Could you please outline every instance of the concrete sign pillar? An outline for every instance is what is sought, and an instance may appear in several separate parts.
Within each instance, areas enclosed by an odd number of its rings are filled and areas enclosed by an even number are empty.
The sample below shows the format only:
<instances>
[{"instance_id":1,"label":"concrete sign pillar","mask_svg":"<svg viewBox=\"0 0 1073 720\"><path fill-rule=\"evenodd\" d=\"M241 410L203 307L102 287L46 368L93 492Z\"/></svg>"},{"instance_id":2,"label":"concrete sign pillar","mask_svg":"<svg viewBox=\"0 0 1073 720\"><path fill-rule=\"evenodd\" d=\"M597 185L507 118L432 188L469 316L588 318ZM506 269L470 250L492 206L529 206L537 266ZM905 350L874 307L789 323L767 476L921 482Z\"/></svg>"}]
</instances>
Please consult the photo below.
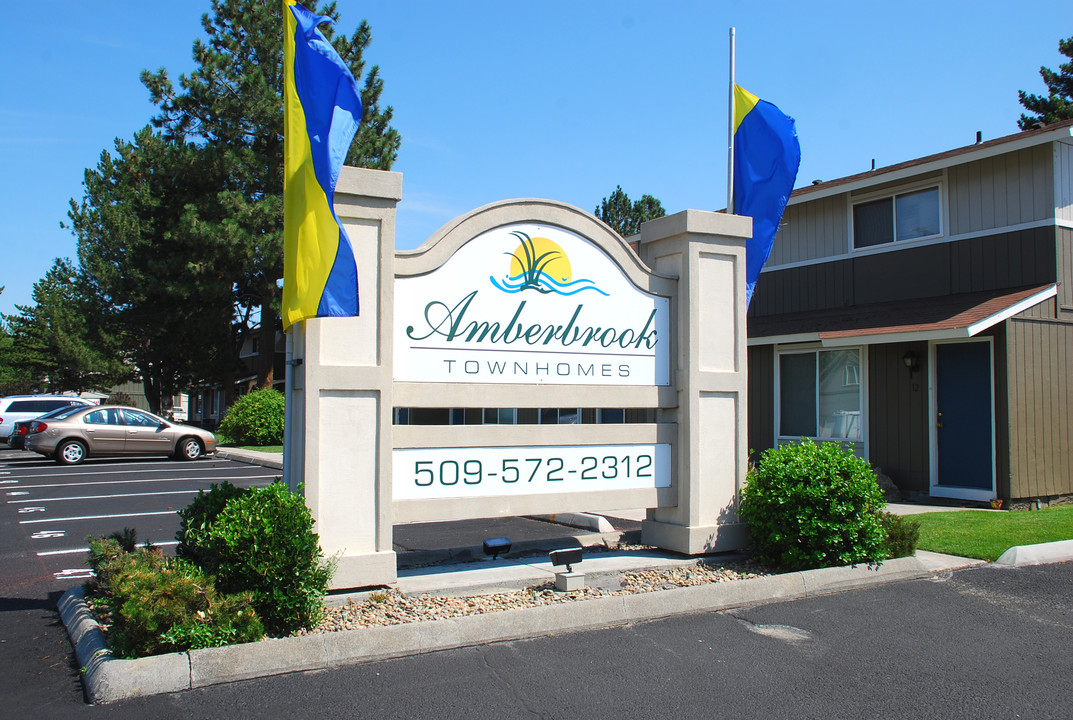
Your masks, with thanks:
<instances>
[{"instance_id":1,"label":"concrete sign pillar","mask_svg":"<svg viewBox=\"0 0 1073 720\"><path fill-rule=\"evenodd\" d=\"M335 209L353 244L358 270L360 306L358 317L308 319L291 327L292 391L288 411L290 427L285 459L290 485L304 484L305 499L312 512L325 555L337 559L334 587L354 587L393 583L397 579L392 537L391 452L392 448L392 310L396 203L401 199L402 174L344 167L337 184Z\"/></svg>"},{"instance_id":2,"label":"concrete sign pillar","mask_svg":"<svg viewBox=\"0 0 1073 720\"><path fill-rule=\"evenodd\" d=\"M401 196L401 174L344 167L336 190L336 210L354 245L360 288L360 317L310 319L293 325L288 338L288 412L284 462L291 487L302 486L326 555L336 558L335 589L390 584L397 580L391 524L580 511L599 512L648 508L642 540L687 555L743 548L747 537L736 512L736 496L747 472L746 397L745 243L751 232L750 219L691 210L643 224L638 255L609 227L581 209L551 200L527 199L495 202L453 220L416 251L394 252L395 207Z\"/></svg>"},{"instance_id":3,"label":"concrete sign pillar","mask_svg":"<svg viewBox=\"0 0 1073 720\"><path fill-rule=\"evenodd\" d=\"M659 274L678 278L678 291L671 304L677 327L672 329L674 376L680 402L671 415L678 426L675 480L677 488L677 505L652 509L642 527L642 542L690 555L744 548L748 536L736 512L736 499L747 470L747 378L745 280L745 243L751 235L751 218L690 210L642 224L640 239L640 257Z\"/></svg>"}]
</instances>

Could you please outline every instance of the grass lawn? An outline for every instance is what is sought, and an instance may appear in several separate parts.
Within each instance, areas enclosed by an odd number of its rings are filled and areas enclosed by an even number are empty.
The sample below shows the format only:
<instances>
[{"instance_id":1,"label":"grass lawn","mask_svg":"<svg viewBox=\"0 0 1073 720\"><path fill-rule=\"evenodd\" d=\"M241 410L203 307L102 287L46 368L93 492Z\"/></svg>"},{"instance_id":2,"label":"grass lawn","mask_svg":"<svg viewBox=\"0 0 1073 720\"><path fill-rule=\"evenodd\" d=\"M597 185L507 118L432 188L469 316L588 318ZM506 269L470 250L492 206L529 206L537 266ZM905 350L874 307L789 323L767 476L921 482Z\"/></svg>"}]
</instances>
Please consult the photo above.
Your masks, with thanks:
<instances>
[{"instance_id":1,"label":"grass lawn","mask_svg":"<svg viewBox=\"0 0 1073 720\"><path fill-rule=\"evenodd\" d=\"M273 445L271 446L235 446L239 449L249 450L272 453L283 453L283 445Z\"/></svg>"},{"instance_id":2,"label":"grass lawn","mask_svg":"<svg viewBox=\"0 0 1073 720\"><path fill-rule=\"evenodd\" d=\"M923 550L993 561L1011 547L1063 540L1073 540L1073 504L1032 511L1005 512L967 511L925 513L912 516L920 521L921 527L918 548Z\"/></svg>"}]
</instances>

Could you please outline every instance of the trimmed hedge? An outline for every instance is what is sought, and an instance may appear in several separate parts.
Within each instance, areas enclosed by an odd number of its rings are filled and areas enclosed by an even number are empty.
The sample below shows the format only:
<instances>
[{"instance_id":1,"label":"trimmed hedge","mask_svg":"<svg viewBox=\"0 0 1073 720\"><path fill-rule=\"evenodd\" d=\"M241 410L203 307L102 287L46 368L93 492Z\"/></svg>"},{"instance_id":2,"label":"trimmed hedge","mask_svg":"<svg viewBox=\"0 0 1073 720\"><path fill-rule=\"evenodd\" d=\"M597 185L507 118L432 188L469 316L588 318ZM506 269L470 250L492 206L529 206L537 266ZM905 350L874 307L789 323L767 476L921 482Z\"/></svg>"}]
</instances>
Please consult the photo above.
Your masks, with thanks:
<instances>
[{"instance_id":1,"label":"trimmed hedge","mask_svg":"<svg viewBox=\"0 0 1073 720\"><path fill-rule=\"evenodd\" d=\"M184 512L176 554L196 560L205 572L213 576L218 587L225 592L249 592L268 633L283 635L317 624L323 613L323 602L334 568L324 557L313 529L312 516L302 496L291 492L280 481L264 488L240 490L225 483L198 497Z\"/></svg>"},{"instance_id":2,"label":"trimmed hedge","mask_svg":"<svg viewBox=\"0 0 1073 720\"><path fill-rule=\"evenodd\" d=\"M784 570L798 570L881 561L887 557L886 533L880 518L886 504L874 473L868 463L837 443L826 442L818 445L807 438L799 442L767 450L754 468L749 471L747 484L741 491L740 514L749 527L753 556L759 562Z\"/></svg>"},{"instance_id":3,"label":"trimmed hedge","mask_svg":"<svg viewBox=\"0 0 1073 720\"><path fill-rule=\"evenodd\" d=\"M261 446L281 444L284 436L285 400L284 395L277 390L270 388L263 388L242 396L229 408L219 427L220 432L234 444Z\"/></svg>"}]
</instances>

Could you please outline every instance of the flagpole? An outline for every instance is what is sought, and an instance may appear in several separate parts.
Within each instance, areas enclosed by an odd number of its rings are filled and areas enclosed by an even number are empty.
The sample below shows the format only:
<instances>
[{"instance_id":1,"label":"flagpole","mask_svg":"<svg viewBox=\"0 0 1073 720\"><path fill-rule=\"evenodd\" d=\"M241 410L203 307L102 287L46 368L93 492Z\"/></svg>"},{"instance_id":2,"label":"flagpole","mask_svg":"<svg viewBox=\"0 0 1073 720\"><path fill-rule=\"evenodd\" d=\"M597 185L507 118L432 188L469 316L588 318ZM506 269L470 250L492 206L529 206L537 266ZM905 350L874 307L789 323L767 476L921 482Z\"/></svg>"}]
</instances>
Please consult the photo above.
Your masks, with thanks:
<instances>
[{"instance_id":1,"label":"flagpole","mask_svg":"<svg viewBox=\"0 0 1073 720\"><path fill-rule=\"evenodd\" d=\"M735 110L735 51L736 29L732 26L729 31L729 50L730 54L729 63L728 140L728 170L727 193L727 214L733 213L734 164L734 132Z\"/></svg>"}]
</instances>

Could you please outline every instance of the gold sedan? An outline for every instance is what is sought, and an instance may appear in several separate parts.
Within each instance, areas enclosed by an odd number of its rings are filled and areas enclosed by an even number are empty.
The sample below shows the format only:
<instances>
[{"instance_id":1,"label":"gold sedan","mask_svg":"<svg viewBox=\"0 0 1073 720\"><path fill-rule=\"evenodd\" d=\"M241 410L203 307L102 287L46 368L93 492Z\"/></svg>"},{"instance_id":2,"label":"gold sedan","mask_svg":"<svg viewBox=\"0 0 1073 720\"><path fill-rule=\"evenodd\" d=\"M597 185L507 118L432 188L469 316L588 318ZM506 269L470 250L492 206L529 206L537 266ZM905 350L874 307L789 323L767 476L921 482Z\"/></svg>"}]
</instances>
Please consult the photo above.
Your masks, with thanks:
<instances>
[{"instance_id":1,"label":"gold sedan","mask_svg":"<svg viewBox=\"0 0 1073 720\"><path fill-rule=\"evenodd\" d=\"M67 413L60 417L34 421L25 440L25 449L53 458L61 464L76 465L88 457L126 455L166 455L185 460L194 460L216 451L216 438L211 432L197 427L175 423L137 408L118 406L92 406Z\"/></svg>"}]
</instances>

